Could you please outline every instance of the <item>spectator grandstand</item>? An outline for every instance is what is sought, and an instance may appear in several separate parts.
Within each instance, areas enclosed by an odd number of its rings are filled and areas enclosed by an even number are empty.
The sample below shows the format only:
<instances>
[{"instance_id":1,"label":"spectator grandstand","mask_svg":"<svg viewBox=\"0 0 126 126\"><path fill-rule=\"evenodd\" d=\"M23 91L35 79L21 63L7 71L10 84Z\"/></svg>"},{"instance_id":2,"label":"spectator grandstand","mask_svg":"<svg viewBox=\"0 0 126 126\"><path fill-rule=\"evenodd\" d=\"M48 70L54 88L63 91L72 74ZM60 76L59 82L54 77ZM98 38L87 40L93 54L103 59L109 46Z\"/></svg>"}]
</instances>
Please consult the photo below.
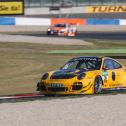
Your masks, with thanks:
<instances>
[{"instance_id":1,"label":"spectator grandstand","mask_svg":"<svg viewBox=\"0 0 126 126\"><path fill-rule=\"evenodd\" d=\"M25 6L26 8L39 7L48 7L55 6L64 7L79 6L95 5L122 5L126 3L126 0L24 0L25 2Z\"/></svg>"}]
</instances>

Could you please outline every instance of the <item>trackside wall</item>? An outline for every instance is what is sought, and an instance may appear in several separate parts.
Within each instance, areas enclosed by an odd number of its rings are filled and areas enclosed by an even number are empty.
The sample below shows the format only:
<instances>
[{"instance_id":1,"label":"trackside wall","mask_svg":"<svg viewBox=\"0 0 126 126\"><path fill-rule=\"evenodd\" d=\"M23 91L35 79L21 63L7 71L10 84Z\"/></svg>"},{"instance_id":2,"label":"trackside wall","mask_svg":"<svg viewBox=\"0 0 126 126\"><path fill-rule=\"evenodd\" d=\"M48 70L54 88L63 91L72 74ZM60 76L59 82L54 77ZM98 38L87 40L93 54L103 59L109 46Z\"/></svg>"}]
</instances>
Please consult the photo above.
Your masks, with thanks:
<instances>
[{"instance_id":1,"label":"trackside wall","mask_svg":"<svg viewBox=\"0 0 126 126\"><path fill-rule=\"evenodd\" d=\"M71 18L73 19L69 18L52 18L54 19L46 18L28 18L22 17L24 18L20 17L0 17L0 25L10 25L23 26L21 25L30 26L48 26L58 23L68 23L82 25L126 25L126 19L96 19L90 18L92 19L87 19Z\"/></svg>"}]
</instances>

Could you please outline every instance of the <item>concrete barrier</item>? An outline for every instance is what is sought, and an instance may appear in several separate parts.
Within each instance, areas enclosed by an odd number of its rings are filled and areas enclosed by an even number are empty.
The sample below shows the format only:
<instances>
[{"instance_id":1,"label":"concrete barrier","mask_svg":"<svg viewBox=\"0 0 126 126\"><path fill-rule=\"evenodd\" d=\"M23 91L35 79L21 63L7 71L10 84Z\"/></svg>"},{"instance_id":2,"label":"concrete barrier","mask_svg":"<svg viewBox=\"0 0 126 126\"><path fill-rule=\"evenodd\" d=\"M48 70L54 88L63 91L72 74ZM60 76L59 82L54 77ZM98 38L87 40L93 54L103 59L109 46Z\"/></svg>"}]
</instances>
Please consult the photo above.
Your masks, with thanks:
<instances>
[{"instance_id":1,"label":"concrete barrier","mask_svg":"<svg viewBox=\"0 0 126 126\"><path fill-rule=\"evenodd\" d=\"M30 26L28 25L32 26L30 25L35 26L33 25L38 26L36 25L43 26L47 26L51 25L51 19L47 18L32 18L18 17L0 17L0 25L12 25L23 26L21 25Z\"/></svg>"},{"instance_id":2,"label":"concrete barrier","mask_svg":"<svg viewBox=\"0 0 126 126\"><path fill-rule=\"evenodd\" d=\"M0 25L16 25L16 23L15 18L7 17L1 17L0 20Z\"/></svg>"},{"instance_id":3,"label":"concrete barrier","mask_svg":"<svg viewBox=\"0 0 126 126\"><path fill-rule=\"evenodd\" d=\"M120 21L120 25L126 25L126 20L125 19L121 19Z\"/></svg>"},{"instance_id":4,"label":"concrete barrier","mask_svg":"<svg viewBox=\"0 0 126 126\"><path fill-rule=\"evenodd\" d=\"M82 25L86 26L84 25L126 25L126 19L97 19L93 18L89 19L73 18L51 18L53 19L49 18L32 18L28 17L30 18L24 17L0 17L0 25L9 25L24 26L48 26L58 23L66 23L75 24L73 25L77 24L82 26Z\"/></svg>"},{"instance_id":5,"label":"concrete barrier","mask_svg":"<svg viewBox=\"0 0 126 126\"><path fill-rule=\"evenodd\" d=\"M49 26L51 23L51 19L45 18L15 18L16 25L40 25L38 26L42 25L45 26Z\"/></svg>"},{"instance_id":6,"label":"concrete barrier","mask_svg":"<svg viewBox=\"0 0 126 126\"><path fill-rule=\"evenodd\" d=\"M90 25L119 25L120 21L119 23L119 19L87 19L86 21L88 22L85 24Z\"/></svg>"}]
</instances>

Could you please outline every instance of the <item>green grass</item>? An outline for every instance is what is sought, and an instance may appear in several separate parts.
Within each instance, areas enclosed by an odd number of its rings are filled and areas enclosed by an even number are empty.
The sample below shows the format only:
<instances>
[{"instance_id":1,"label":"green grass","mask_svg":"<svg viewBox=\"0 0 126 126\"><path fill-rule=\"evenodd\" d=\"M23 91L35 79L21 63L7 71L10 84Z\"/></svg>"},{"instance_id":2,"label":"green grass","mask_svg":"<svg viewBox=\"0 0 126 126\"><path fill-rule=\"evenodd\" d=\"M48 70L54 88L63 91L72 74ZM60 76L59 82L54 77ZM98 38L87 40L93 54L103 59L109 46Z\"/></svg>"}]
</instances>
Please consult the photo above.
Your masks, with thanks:
<instances>
[{"instance_id":1,"label":"green grass","mask_svg":"<svg viewBox=\"0 0 126 126\"><path fill-rule=\"evenodd\" d=\"M62 54L83 54L85 53L88 54L86 53L91 54L118 54L116 53L122 54L126 54L126 49L115 49L111 48L113 49L99 49L95 50L97 49L94 49L90 50L92 49L88 50L89 49L81 50L52 50L47 53L52 54L59 54L57 53Z\"/></svg>"},{"instance_id":2,"label":"green grass","mask_svg":"<svg viewBox=\"0 0 126 126\"><path fill-rule=\"evenodd\" d=\"M0 95L9 95L21 93L28 93L35 92L35 89L37 81L39 81L42 75L42 73L47 72L45 71L55 70L61 67L66 61L75 56L79 56L81 55L77 53L75 54L48 54L47 52L50 50L76 50L95 49L108 49L113 47L115 49L121 49L121 48L125 49L126 47L126 43L124 42L117 43L117 42L114 44L109 41L108 42L104 42L98 41L99 42L94 42L94 46L79 46L51 45L36 44L20 43L0 43L0 88ZM80 54L83 55L95 55L93 54L83 53L85 54ZM126 64L126 60L121 60L122 63ZM119 54L115 54L113 55L117 55ZM99 54L94 54L97 55ZM106 54L101 54L104 55Z\"/></svg>"}]
</instances>

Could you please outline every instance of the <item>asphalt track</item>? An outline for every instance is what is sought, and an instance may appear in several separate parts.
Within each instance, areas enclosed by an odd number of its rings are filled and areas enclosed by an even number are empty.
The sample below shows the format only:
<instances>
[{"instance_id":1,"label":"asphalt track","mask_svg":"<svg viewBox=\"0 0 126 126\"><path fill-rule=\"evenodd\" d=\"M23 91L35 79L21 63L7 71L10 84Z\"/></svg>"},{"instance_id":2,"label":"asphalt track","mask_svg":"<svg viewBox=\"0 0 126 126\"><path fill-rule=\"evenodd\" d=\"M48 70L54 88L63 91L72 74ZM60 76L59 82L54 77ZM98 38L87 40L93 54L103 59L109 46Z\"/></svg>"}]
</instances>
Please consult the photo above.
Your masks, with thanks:
<instances>
[{"instance_id":1,"label":"asphalt track","mask_svg":"<svg viewBox=\"0 0 126 126\"><path fill-rule=\"evenodd\" d=\"M119 42L117 40L122 40L126 40L126 32L78 32L77 38L76 36L75 39L83 39L81 40L89 39L93 39L108 40L115 40L117 41L112 41L115 42ZM46 37L48 36L44 33L46 32L34 32L30 33L26 33L21 35L33 36L42 37ZM54 37L54 35L50 36L47 37ZM70 38L72 37L67 37Z\"/></svg>"},{"instance_id":2,"label":"asphalt track","mask_svg":"<svg viewBox=\"0 0 126 126\"><path fill-rule=\"evenodd\" d=\"M126 40L126 32L82 32L78 34L77 39L97 39L110 40ZM116 41L112 41L114 42Z\"/></svg>"}]
</instances>

